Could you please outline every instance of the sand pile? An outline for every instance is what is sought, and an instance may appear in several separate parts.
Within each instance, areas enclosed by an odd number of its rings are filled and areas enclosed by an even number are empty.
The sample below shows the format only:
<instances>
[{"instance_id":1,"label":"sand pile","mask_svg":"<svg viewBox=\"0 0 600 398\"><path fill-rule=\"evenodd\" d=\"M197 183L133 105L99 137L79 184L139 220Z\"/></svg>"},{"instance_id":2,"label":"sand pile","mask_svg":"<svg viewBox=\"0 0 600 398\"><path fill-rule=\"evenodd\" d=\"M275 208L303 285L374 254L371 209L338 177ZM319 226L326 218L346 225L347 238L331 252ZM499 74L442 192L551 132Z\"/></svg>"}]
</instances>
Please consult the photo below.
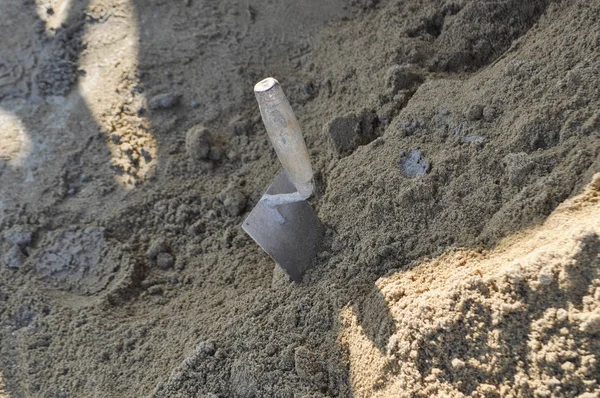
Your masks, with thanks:
<instances>
[{"instance_id":1,"label":"sand pile","mask_svg":"<svg viewBox=\"0 0 600 398\"><path fill-rule=\"evenodd\" d=\"M9 40L0 46L0 104L7 129L1 129L0 163L0 396L23 397L134 396L170 397L481 396L594 396L600 393L598 366L600 323L599 235L600 71L600 7L593 1L385 1L317 2L153 1L89 0L70 7L62 2L14 2L0 30ZM239 227L279 169L252 99L252 84L269 74L280 79L303 128L316 172L316 196L311 201L327 228L323 251L302 284L292 285Z\"/></svg>"},{"instance_id":2,"label":"sand pile","mask_svg":"<svg viewBox=\"0 0 600 398\"><path fill-rule=\"evenodd\" d=\"M599 212L598 204L600 175L584 194L561 205L542 226L506 240L492 251L457 250L420 265L409 271L381 278L376 284L393 320L386 346L378 347L363 330L351 306L341 311L342 329L339 341L349 350L350 378L358 396L554 396L593 396L598 393L597 336L600 331L600 281L597 270L600 265Z\"/></svg>"}]
</instances>

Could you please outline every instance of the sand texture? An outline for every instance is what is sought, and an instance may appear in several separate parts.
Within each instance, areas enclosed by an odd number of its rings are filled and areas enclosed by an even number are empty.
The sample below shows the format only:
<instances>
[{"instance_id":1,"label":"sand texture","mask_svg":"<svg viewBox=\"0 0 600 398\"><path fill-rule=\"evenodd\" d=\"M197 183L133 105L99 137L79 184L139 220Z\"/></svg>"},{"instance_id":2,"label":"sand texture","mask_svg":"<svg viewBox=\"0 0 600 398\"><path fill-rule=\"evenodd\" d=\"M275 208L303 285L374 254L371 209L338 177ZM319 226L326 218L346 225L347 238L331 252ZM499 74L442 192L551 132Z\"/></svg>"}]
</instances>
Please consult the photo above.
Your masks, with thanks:
<instances>
[{"instance_id":1,"label":"sand texture","mask_svg":"<svg viewBox=\"0 0 600 398\"><path fill-rule=\"evenodd\" d=\"M0 398L69 398L82 397L217 398L430 397L599 397L600 391L600 3L596 0L455 0L282 0L0 0ZM240 226L281 168L261 121L252 86L269 75L279 79L301 124L315 172L315 193L309 202L327 228L321 252L301 283L292 283Z\"/></svg>"}]
</instances>

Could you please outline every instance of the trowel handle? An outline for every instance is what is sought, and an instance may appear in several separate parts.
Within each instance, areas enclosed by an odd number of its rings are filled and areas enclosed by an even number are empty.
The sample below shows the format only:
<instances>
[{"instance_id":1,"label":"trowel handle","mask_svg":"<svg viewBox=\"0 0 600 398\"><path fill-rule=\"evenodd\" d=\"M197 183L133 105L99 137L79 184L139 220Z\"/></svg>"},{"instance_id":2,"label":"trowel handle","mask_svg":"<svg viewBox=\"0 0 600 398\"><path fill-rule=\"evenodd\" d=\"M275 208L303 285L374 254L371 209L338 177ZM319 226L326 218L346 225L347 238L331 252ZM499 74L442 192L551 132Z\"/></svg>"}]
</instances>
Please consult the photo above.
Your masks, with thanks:
<instances>
[{"instance_id":1,"label":"trowel handle","mask_svg":"<svg viewBox=\"0 0 600 398\"><path fill-rule=\"evenodd\" d=\"M266 78L255 85L254 90L259 106L263 122L270 140L282 165L291 181L302 196L308 198L312 193L313 188L312 181L313 173L308 152L300 127L291 107L278 81L273 78Z\"/></svg>"}]
</instances>

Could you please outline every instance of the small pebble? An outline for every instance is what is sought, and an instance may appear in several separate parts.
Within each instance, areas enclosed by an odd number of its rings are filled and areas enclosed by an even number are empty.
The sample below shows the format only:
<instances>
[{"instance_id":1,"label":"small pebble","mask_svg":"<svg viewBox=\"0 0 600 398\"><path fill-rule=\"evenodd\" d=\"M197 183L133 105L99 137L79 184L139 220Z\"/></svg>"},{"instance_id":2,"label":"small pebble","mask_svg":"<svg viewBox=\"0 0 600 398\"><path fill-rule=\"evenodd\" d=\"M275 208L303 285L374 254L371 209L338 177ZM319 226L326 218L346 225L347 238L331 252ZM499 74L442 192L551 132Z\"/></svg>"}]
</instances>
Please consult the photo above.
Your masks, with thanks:
<instances>
[{"instance_id":1,"label":"small pebble","mask_svg":"<svg viewBox=\"0 0 600 398\"><path fill-rule=\"evenodd\" d=\"M214 342L210 341L201 341L196 347L195 352L201 354L199 353L204 354L210 356L214 355L216 351L216 348Z\"/></svg>"},{"instance_id":2,"label":"small pebble","mask_svg":"<svg viewBox=\"0 0 600 398\"><path fill-rule=\"evenodd\" d=\"M468 110L467 112L467 116L468 120L472 121L476 121L481 119L483 117L483 113L484 107L481 105L471 105Z\"/></svg>"},{"instance_id":3,"label":"small pebble","mask_svg":"<svg viewBox=\"0 0 600 398\"><path fill-rule=\"evenodd\" d=\"M154 285L148 288L148 293L152 295L162 295L163 293L163 287L160 285Z\"/></svg>"},{"instance_id":4,"label":"small pebble","mask_svg":"<svg viewBox=\"0 0 600 398\"><path fill-rule=\"evenodd\" d=\"M485 106L482 112L482 116L484 121L488 122L492 122L497 116L498 112L496 108L492 106Z\"/></svg>"},{"instance_id":5,"label":"small pebble","mask_svg":"<svg viewBox=\"0 0 600 398\"><path fill-rule=\"evenodd\" d=\"M458 370L463 369L465 366L465 362L457 358L455 358L451 361L452 367Z\"/></svg>"},{"instance_id":6,"label":"small pebble","mask_svg":"<svg viewBox=\"0 0 600 398\"><path fill-rule=\"evenodd\" d=\"M148 259L152 260L157 258L157 257L160 253L167 252L168 248L168 244L167 244L166 240L165 240L161 238L160 238L153 240L149 247L147 254Z\"/></svg>"},{"instance_id":7,"label":"small pebble","mask_svg":"<svg viewBox=\"0 0 600 398\"><path fill-rule=\"evenodd\" d=\"M186 133L186 151L189 158L194 161L198 161L206 159L209 155L211 147L210 144L210 133L208 129L201 125L197 125L190 128Z\"/></svg>"},{"instance_id":8,"label":"small pebble","mask_svg":"<svg viewBox=\"0 0 600 398\"><path fill-rule=\"evenodd\" d=\"M247 200L245 196L237 189L230 189L221 194L222 201L228 214L235 217L242 213L245 208Z\"/></svg>"},{"instance_id":9,"label":"small pebble","mask_svg":"<svg viewBox=\"0 0 600 398\"><path fill-rule=\"evenodd\" d=\"M567 320L568 318L568 311L563 308L561 308L557 310L556 317L559 322L563 322Z\"/></svg>"},{"instance_id":10,"label":"small pebble","mask_svg":"<svg viewBox=\"0 0 600 398\"><path fill-rule=\"evenodd\" d=\"M181 95L174 93L164 93L152 97L148 102L149 108L153 110L160 109L168 109L173 107L179 104L181 97Z\"/></svg>"},{"instance_id":11,"label":"small pebble","mask_svg":"<svg viewBox=\"0 0 600 398\"><path fill-rule=\"evenodd\" d=\"M331 147L339 156L346 156L355 150L358 146L367 144L376 138L374 128L374 124L377 117L373 111L368 109L364 109L359 113L351 113L333 118L323 128L324 135L328 136Z\"/></svg>"}]
</instances>

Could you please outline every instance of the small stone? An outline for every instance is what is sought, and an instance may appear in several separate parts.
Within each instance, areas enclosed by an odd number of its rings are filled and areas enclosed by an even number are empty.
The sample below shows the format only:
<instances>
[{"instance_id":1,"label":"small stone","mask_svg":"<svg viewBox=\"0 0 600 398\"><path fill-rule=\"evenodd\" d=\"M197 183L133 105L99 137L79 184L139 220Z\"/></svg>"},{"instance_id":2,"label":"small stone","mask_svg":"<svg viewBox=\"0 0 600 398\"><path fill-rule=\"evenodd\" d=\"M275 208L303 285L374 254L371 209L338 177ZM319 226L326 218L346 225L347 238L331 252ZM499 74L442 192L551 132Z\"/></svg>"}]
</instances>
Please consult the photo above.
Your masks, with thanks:
<instances>
[{"instance_id":1,"label":"small stone","mask_svg":"<svg viewBox=\"0 0 600 398\"><path fill-rule=\"evenodd\" d=\"M32 233L30 229L26 226L22 225L16 225L4 232L4 238L8 241L15 245L22 247L29 246L32 240Z\"/></svg>"},{"instance_id":2,"label":"small stone","mask_svg":"<svg viewBox=\"0 0 600 398\"><path fill-rule=\"evenodd\" d=\"M485 106L482 113L483 120L487 122L492 122L497 116L498 112L496 108L492 106Z\"/></svg>"},{"instance_id":3,"label":"small stone","mask_svg":"<svg viewBox=\"0 0 600 398\"><path fill-rule=\"evenodd\" d=\"M162 295L163 293L163 287L160 285L154 285L148 288L148 293L151 295Z\"/></svg>"},{"instance_id":4,"label":"small stone","mask_svg":"<svg viewBox=\"0 0 600 398\"><path fill-rule=\"evenodd\" d=\"M264 351L266 355L271 356L275 355L277 352L277 347L272 343L267 343L267 344L265 347Z\"/></svg>"},{"instance_id":5,"label":"small stone","mask_svg":"<svg viewBox=\"0 0 600 398\"><path fill-rule=\"evenodd\" d=\"M594 335L600 333L600 313L589 313L580 326L580 330L583 332Z\"/></svg>"},{"instance_id":6,"label":"small stone","mask_svg":"<svg viewBox=\"0 0 600 398\"><path fill-rule=\"evenodd\" d=\"M189 158L194 161L200 161L206 159L209 155L211 147L210 146L210 133L208 129L201 125L195 125L186 132L186 151Z\"/></svg>"},{"instance_id":7,"label":"small stone","mask_svg":"<svg viewBox=\"0 0 600 398\"><path fill-rule=\"evenodd\" d=\"M26 261L26 257L21 250L17 245L13 245L6 253L3 258L4 263L7 267L12 268L20 268L24 263Z\"/></svg>"},{"instance_id":8,"label":"small stone","mask_svg":"<svg viewBox=\"0 0 600 398\"><path fill-rule=\"evenodd\" d=\"M208 158L211 160L216 161L220 160L222 157L222 152L219 148L213 147L211 147L209 153Z\"/></svg>"},{"instance_id":9,"label":"small stone","mask_svg":"<svg viewBox=\"0 0 600 398\"><path fill-rule=\"evenodd\" d=\"M229 189L221 194L222 201L228 214L235 217L241 214L245 208L247 200L245 196L239 190L235 189Z\"/></svg>"},{"instance_id":10,"label":"small stone","mask_svg":"<svg viewBox=\"0 0 600 398\"><path fill-rule=\"evenodd\" d=\"M468 110L467 112L467 116L468 120L472 121L476 121L481 119L483 116L484 107L481 105L471 105Z\"/></svg>"},{"instance_id":11,"label":"small stone","mask_svg":"<svg viewBox=\"0 0 600 398\"><path fill-rule=\"evenodd\" d=\"M400 167L405 174L410 177L420 176L425 174L429 171L430 167L430 163L423 157L422 153L418 150L411 150L408 154L403 151L401 154L401 158L399 163Z\"/></svg>"},{"instance_id":12,"label":"small stone","mask_svg":"<svg viewBox=\"0 0 600 398\"><path fill-rule=\"evenodd\" d=\"M525 152L521 152L517 153L508 153L503 159L504 164L509 183L514 186L523 186L531 176L531 172L535 165L530 155Z\"/></svg>"},{"instance_id":13,"label":"small stone","mask_svg":"<svg viewBox=\"0 0 600 398\"><path fill-rule=\"evenodd\" d=\"M375 134L375 123L377 119L376 114L371 110L365 109L359 113L350 113L343 116L336 117L324 126L324 132L329 138L333 150L339 155L344 156L348 155L352 152L360 145L365 145L377 138Z\"/></svg>"},{"instance_id":14,"label":"small stone","mask_svg":"<svg viewBox=\"0 0 600 398\"><path fill-rule=\"evenodd\" d=\"M181 95L174 93L164 93L152 97L148 103L149 108L153 110L160 109L168 109L173 107L179 104L181 97Z\"/></svg>"},{"instance_id":15,"label":"small stone","mask_svg":"<svg viewBox=\"0 0 600 398\"><path fill-rule=\"evenodd\" d=\"M147 252L147 255L148 259L152 260L156 259L159 254L168 251L168 246L167 241L161 238L158 238L151 242L151 243Z\"/></svg>"},{"instance_id":16,"label":"small stone","mask_svg":"<svg viewBox=\"0 0 600 398\"><path fill-rule=\"evenodd\" d=\"M197 345L195 350L197 354L202 354L210 356L214 355L216 351L216 348L214 342L210 341L202 341Z\"/></svg>"},{"instance_id":17,"label":"small stone","mask_svg":"<svg viewBox=\"0 0 600 398\"><path fill-rule=\"evenodd\" d=\"M157 254L156 261L157 267L161 269L167 269L171 268L174 264L174 259L172 255L168 253L164 252Z\"/></svg>"},{"instance_id":18,"label":"small stone","mask_svg":"<svg viewBox=\"0 0 600 398\"><path fill-rule=\"evenodd\" d=\"M192 224L187 230L190 235L193 236L199 236L206 231L206 225L204 221L205 220L198 220Z\"/></svg>"},{"instance_id":19,"label":"small stone","mask_svg":"<svg viewBox=\"0 0 600 398\"><path fill-rule=\"evenodd\" d=\"M567 320L568 318L568 311L563 308L561 308L557 310L556 317L559 322L563 322Z\"/></svg>"}]
</instances>

